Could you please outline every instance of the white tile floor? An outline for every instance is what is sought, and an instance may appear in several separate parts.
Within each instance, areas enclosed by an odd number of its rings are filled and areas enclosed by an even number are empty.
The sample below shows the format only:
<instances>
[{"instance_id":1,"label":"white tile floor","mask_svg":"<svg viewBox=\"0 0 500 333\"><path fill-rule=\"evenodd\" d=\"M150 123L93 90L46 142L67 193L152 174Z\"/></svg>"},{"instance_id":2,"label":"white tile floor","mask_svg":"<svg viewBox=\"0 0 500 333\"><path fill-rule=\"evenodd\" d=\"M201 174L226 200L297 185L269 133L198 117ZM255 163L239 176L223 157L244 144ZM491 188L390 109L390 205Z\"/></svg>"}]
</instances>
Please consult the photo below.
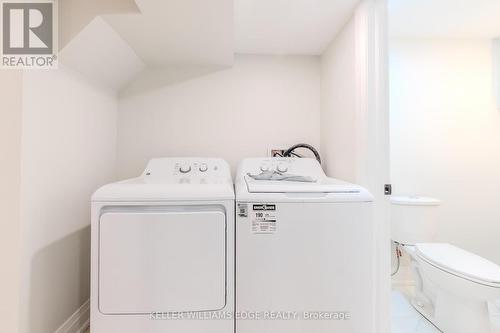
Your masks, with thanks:
<instances>
[{"instance_id":1,"label":"white tile floor","mask_svg":"<svg viewBox=\"0 0 500 333\"><path fill-rule=\"evenodd\" d=\"M436 328L419 313L413 308L405 296L399 291L392 291L392 312L391 333L440 333L441 331Z\"/></svg>"}]
</instances>

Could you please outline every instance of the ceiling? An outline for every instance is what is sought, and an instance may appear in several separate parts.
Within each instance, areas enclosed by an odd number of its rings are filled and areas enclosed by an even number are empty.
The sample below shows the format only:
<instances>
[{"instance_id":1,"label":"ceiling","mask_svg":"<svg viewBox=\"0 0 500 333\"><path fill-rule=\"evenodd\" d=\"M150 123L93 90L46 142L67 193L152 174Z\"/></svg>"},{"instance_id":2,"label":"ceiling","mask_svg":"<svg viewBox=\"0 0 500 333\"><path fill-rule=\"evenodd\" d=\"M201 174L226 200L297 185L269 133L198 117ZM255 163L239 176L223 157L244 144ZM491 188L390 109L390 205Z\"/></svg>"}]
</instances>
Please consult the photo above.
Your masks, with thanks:
<instances>
[{"instance_id":1,"label":"ceiling","mask_svg":"<svg viewBox=\"0 0 500 333\"><path fill-rule=\"evenodd\" d=\"M82 74L95 83L99 83L106 88L118 91L136 77L143 70L144 65L127 43L100 17L96 17L61 50L59 54L59 63L70 68Z\"/></svg>"},{"instance_id":2,"label":"ceiling","mask_svg":"<svg viewBox=\"0 0 500 333\"><path fill-rule=\"evenodd\" d=\"M355 7L360 0L234 0L235 50L238 53L263 54L298 54L319 55L323 52L353 14Z\"/></svg>"},{"instance_id":3,"label":"ceiling","mask_svg":"<svg viewBox=\"0 0 500 333\"><path fill-rule=\"evenodd\" d=\"M105 15L105 19L132 48L145 63L152 66L160 66L180 64L194 64L231 65L233 57L233 0L134 0L141 13L131 14Z\"/></svg>"},{"instance_id":4,"label":"ceiling","mask_svg":"<svg viewBox=\"0 0 500 333\"><path fill-rule=\"evenodd\" d=\"M75 70L106 87L131 94L224 69L232 65L235 53L274 55L321 55L352 16L358 0L66 0L61 8L61 25L64 29L60 59L62 64Z\"/></svg>"},{"instance_id":5,"label":"ceiling","mask_svg":"<svg viewBox=\"0 0 500 333\"><path fill-rule=\"evenodd\" d=\"M389 0L389 24L391 37L438 38L494 38L500 36L500 0Z\"/></svg>"},{"instance_id":6,"label":"ceiling","mask_svg":"<svg viewBox=\"0 0 500 333\"><path fill-rule=\"evenodd\" d=\"M62 49L97 16L108 14L125 13L138 13L139 11L134 0L65 0L58 3L59 48Z\"/></svg>"},{"instance_id":7,"label":"ceiling","mask_svg":"<svg viewBox=\"0 0 500 333\"><path fill-rule=\"evenodd\" d=\"M196 65L232 65L234 53L282 55L282 54L317 55L322 53L352 15L358 0L140 0L135 0L138 11L108 15L103 17L132 48L143 62L149 66Z\"/></svg>"}]
</instances>

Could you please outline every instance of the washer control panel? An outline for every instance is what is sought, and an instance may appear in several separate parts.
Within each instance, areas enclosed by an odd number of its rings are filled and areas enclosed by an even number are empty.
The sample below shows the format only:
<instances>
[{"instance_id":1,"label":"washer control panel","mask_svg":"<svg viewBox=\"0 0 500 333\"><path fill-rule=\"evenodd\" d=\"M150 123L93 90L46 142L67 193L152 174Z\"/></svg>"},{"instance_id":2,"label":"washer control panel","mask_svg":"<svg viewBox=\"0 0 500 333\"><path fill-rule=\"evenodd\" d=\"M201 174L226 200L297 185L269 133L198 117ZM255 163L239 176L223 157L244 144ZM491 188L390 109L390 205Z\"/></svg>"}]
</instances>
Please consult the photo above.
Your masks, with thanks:
<instances>
[{"instance_id":1,"label":"washer control panel","mask_svg":"<svg viewBox=\"0 0 500 333\"><path fill-rule=\"evenodd\" d=\"M229 166L224 160L212 158L161 158L151 160L145 170L142 176L147 180L152 178L156 181L160 180L161 182L185 184L209 184L231 182L231 175Z\"/></svg>"},{"instance_id":2,"label":"washer control panel","mask_svg":"<svg viewBox=\"0 0 500 333\"><path fill-rule=\"evenodd\" d=\"M293 163L294 161L290 159L281 159L273 158L271 159L267 159L262 161L259 168L261 172L272 171L276 171L281 173L285 173L289 171L291 167L293 170Z\"/></svg>"},{"instance_id":3,"label":"washer control panel","mask_svg":"<svg viewBox=\"0 0 500 333\"><path fill-rule=\"evenodd\" d=\"M281 173L288 173L296 175L310 176L316 179L320 179L325 176L325 175L319 163L315 159L309 158L288 158L274 157L272 158L251 158L243 160L240 166L239 173L245 174L249 173L254 174L258 174L262 172L273 171Z\"/></svg>"}]
</instances>

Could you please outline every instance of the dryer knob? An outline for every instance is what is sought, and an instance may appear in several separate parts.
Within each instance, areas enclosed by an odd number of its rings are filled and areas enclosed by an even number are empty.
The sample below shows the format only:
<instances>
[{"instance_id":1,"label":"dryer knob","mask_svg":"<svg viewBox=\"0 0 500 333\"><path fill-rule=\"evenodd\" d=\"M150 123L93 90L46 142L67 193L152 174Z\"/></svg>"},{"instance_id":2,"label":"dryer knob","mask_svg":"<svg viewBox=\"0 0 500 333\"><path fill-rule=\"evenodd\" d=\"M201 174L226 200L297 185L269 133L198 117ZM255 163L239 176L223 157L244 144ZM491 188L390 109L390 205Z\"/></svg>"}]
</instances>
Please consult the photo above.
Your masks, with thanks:
<instances>
[{"instance_id":1,"label":"dryer knob","mask_svg":"<svg viewBox=\"0 0 500 333\"><path fill-rule=\"evenodd\" d=\"M182 164L179 169L180 172L183 173L187 173L191 171L191 165L189 164Z\"/></svg>"},{"instance_id":2,"label":"dryer knob","mask_svg":"<svg viewBox=\"0 0 500 333\"><path fill-rule=\"evenodd\" d=\"M263 164L260 166L260 170L263 172L265 172L269 170L269 165L267 164Z\"/></svg>"},{"instance_id":3,"label":"dryer knob","mask_svg":"<svg viewBox=\"0 0 500 333\"><path fill-rule=\"evenodd\" d=\"M209 169L208 168L207 164L204 163L200 165L199 170L201 172L205 172Z\"/></svg>"}]
</instances>

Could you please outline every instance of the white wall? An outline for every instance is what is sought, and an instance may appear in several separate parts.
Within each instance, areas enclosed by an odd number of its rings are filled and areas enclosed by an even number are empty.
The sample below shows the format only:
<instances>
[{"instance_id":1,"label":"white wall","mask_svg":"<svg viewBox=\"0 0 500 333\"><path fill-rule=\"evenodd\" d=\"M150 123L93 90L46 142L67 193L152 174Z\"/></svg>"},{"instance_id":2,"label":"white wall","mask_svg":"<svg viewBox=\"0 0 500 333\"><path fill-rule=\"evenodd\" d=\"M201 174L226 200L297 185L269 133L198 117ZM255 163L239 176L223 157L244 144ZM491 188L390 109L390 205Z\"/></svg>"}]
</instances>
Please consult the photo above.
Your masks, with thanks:
<instances>
[{"instance_id":1,"label":"white wall","mask_svg":"<svg viewBox=\"0 0 500 333\"><path fill-rule=\"evenodd\" d=\"M321 145L327 173L330 176L361 184L371 192L374 198L372 230L364 230L373 236L371 268L370 274L374 277L366 287L368 289L366 303L373 310L372 325L377 332L388 332L390 328L390 257L390 240L388 212L388 197L384 195L383 187L389 180L389 134L387 73L386 0L363 0L357 7L353 16L322 56L321 69L322 84L321 105Z\"/></svg>"},{"instance_id":2,"label":"white wall","mask_svg":"<svg viewBox=\"0 0 500 333\"><path fill-rule=\"evenodd\" d=\"M443 204L439 209L437 241L450 242L500 264L499 238L500 234L500 113L495 106L492 85L492 65L491 42L486 40L396 40L391 43L391 168L395 194L413 194L433 196L442 200Z\"/></svg>"},{"instance_id":3,"label":"white wall","mask_svg":"<svg viewBox=\"0 0 500 333\"><path fill-rule=\"evenodd\" d=\"M118 142L118 165L120 178L134 177L139 175L150 158L169 156L210 156L226 158L235 167L240 159L246 157L265 156L268 148L276 146L281 147L300 142L307 142L319 148L320 113L320 89L319 58L313 57L237 56L234 67L169 85L149 92L120 99L119 111Z\"/></svg>"},{"instance_id":4,"label":"white wall","mask_svg":"<svg viewBox=\"0 0 500 333\"><path fill-rule=\"evenodd\" d=\"M1 330L5 332L17 332L19 321L19 268L20 246L20 215L21 149L22 93L22 72L7 70L0 70L0 88L2 105L0 109L0 208L2 214L0 221L0 275L1 279L0 290L0 316Z\"/></svg>"},{"instance_id":5,"label":"white wall","mask_svg":"<svg viewBox=\"0 0 500 333\"><path fill-rule=\"evenodd\" d=\"M356 135L357 131L356 126L356 59L355 18L353 17L332 42L321 58L321 143L324 166L328 174L333 177L353 182L357 181Z\"/></svg>"},{"instance_id":6,"label":"white wall","mask_svg":"<svg viewBox=\"0 0 500 333\"><path fill-rule=\"evenodd\" d=\"M117 102L115 94L93 86L73 72L62 68L51 71L26 71L23 79L22 134L21 214L22 229L21 294L21 332L32 333L53 333L89 296L90 232L90 197L93 191L101 185L115 179Z\"/></svg>"}]
</instances>

